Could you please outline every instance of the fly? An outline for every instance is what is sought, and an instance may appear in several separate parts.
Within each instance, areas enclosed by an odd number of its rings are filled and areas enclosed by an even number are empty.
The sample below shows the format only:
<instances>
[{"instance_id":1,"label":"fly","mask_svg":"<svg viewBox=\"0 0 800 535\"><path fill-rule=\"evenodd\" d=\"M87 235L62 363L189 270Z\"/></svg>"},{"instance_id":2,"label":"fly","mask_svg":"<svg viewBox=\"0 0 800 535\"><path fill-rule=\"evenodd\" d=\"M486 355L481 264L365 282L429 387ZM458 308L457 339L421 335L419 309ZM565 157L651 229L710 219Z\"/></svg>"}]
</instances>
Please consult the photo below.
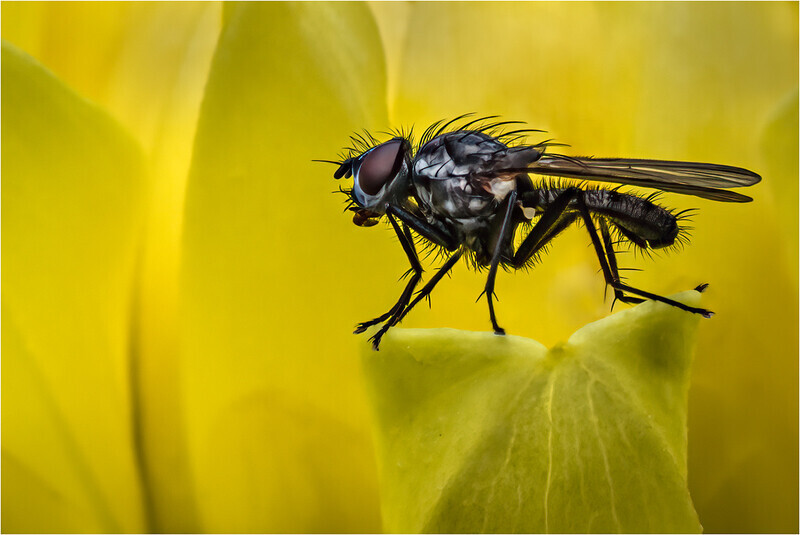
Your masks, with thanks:
<instances>
[{"instance_id":1,"label":"fly","mask_svg":"<svg viewBox=\"0 0 800 535\"><path fill-rule=\"evenodd\" d=\"M531 179L531 175L638 186L725 202L752 202L752 198L727 189L755 185L762 177L746 169L717 164L639 159L573 157L547 152L550 147L561 145L547 141L532 145L520 142L530 133L543 131L528 129L502 130L520 121L492 121L496 116L473 120L453 127L469 113L446 123L440 121L428 128L415 148L411 134L398 133L383 143L369 134L353 136L353 147L338 161L321 160L338 165L333 177L337 179L353 177L353 188L343 188L356 226L372 226L385 217L395 232L410 263L409 278L399 299L386 313L356 326L355 333L361 333L373 325L383 324L370 340L376 351L384 334L406 316L420 300L427 298L436 285L463 256L478 270L489 269L482 296L486 296L494 334L505 335L496 318L493 300L497 268L518 269L535 264L546 246L571 224L579 222L587 229L606 283L613 289L616 300L635 305L649 298L707 318L714 314L626 284L620 276L614 246L622 242L643 250L673 247L687 240L686 229L681 226L689 211L677 212L653 202L657 193L646 197L611 189L543 178ZM429 281L414 294L423 274L414 233L421 242L444 251L446 259ZM708 286L704 283L695 289L702 292Z\"/></svg>"}]
</instances>

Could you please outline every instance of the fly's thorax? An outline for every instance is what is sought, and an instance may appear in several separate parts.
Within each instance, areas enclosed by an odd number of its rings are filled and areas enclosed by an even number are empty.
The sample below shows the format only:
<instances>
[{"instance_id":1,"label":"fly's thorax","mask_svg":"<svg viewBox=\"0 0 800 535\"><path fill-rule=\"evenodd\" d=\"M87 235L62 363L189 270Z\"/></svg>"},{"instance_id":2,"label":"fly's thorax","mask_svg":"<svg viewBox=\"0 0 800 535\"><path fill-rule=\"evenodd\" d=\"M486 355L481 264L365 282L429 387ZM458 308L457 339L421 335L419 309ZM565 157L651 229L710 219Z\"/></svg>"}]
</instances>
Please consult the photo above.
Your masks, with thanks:
<instances>
[{"instance_id":1,"label":"fly's thorax","mask_svg":"<svg viewBox=\"0 0 800 535\"><path fill-rule=\"evenodd\" d=\"M479 174L485 171L495 163L497 159L508 151L508 147L497 139L481 132L471 132L458 131L444 134L436 137L421 147L415 157L413 170L415 175L426 176L433 180L451 176L463 176Z\"/></svg>"},{"instance_id":2,"label":"fly's thorax","mask_svg":"<svg viewBox=\"0 0 800 535\"><path fill-rule=\"evenodd\" d=\"M437 136L419 149L413 161L412 181L423 211L450 220L460 220L491 215L509 194L517 188L517 174L501 172L508 163L504 157L510 149L495 138L483 133L458 131Z\"/></svg>"}]
</instances>

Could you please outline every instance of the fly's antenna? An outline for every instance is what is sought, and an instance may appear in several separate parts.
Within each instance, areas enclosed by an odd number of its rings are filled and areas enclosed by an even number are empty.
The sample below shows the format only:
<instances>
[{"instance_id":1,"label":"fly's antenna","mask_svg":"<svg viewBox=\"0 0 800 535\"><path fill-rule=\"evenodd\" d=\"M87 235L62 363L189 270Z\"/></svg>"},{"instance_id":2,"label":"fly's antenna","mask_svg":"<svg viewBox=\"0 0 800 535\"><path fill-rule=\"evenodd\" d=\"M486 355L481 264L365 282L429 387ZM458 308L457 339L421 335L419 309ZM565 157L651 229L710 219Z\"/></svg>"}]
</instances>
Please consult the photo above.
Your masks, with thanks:
<instances>
[{"instance_id":1,"label":"fly's antenna","mask_svg":"<svg viewBox=\"0 0 800 535\"><path fill-rule=\"evenodd\" d=\"M333 161L329 160L317 159L310 160L313 162L328 163L333 164L339 166L337 170L334 173L334 178L338 180L343 177L348 178L352 175L352 169L351 165L353 158L348 158L340 162Z\"/></svg>"}]
</instances>

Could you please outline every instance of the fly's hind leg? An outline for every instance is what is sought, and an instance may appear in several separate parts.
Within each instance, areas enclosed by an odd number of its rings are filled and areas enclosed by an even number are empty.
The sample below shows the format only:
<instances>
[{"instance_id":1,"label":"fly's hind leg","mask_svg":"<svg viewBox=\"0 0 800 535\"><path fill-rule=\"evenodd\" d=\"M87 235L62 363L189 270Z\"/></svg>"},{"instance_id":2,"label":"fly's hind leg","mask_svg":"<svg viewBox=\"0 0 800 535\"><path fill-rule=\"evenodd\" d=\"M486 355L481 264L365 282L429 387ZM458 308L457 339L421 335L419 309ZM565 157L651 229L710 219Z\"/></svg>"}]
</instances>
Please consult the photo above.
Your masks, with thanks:
<instances>
[{"instance_id":1,"label":"fly's hind leg","mask_svg":"<svg viewBox=\"0 0 800 535\"><path fill-rule=\"evenodd\" d=\"M549 204L531 231L518 248L514 256L513 263L514 267L521 267L544 246L572 223L580 214L590 235L607 284L614 289L616 298L624 302L639 303L642 299L626 294L634 294L647 299L659 301L689 312L700 314L707 318L712 316L713 312L700 308L691 307L677 301L635 288L621 282L612 245L611 237L606 228L602 242L598 235L590 213L585 203L582 190L573 187L566 189ZM695 290L703 292L707 285L699 285ZM523 197L523 203L527 200Z\"/></svg>"},{"instance_id":2,"label":"fly's hind leg","mask_svg":"<svg viewBox=\"0 0 800 535\"><path fill-rule=\"evenodd\" d=\"M603 272L606 281L615 291L615 296L617 291L631 293L647 299L658 301L675 307L688 312L699 314L706 318L710 318L714 313L706 309L689 306L674 300L633 287L623 283L619 279L618 273L614 274L609 264L609 260L600 238L597 233L594 222L591 217L591 214L586 205L581 191L577 196L577 201L578 209L584 222L586 228L590 236ZM698 291L703 291L706 285L702 285L697 288ZM623 296L627 299L632 299L628 296Z\"/></svg>"},{"instance_id":3,"label":"fly's hind leg","mask_svg":"<svg viewBox=\"0 0 800 535\"><path fill-rule=\"evenodd\" d=\"M611 274L614 279L621 282L621 278L619 275L619 269L617 265L615 254L613 247L613 241L606 222L604 218L599 218L598 221L602 237ZM630 304L636 304L644 302L646 300L625 294L621 289L614 288L615 296L615 300ZM701 293L707 289L708 285L706 282L697 286L695 290Z\"/></svg>"},{"instance_id":4,"label":"fly's hind leg","mask_svg":"<svg viewBox=\"0 0 800 535\"><path fill-rule=\"evenodd\" d=\"M613 241L607 224L604 218L600 217L598 221L602 238L609 269L614 280L621 281L620 275L613 246ZM614 301L611 306L612 311L617 300L630 304L644 303L645 299L635 297L627 295L621 290L614 287Z\"/></svg>"}]
</instances>

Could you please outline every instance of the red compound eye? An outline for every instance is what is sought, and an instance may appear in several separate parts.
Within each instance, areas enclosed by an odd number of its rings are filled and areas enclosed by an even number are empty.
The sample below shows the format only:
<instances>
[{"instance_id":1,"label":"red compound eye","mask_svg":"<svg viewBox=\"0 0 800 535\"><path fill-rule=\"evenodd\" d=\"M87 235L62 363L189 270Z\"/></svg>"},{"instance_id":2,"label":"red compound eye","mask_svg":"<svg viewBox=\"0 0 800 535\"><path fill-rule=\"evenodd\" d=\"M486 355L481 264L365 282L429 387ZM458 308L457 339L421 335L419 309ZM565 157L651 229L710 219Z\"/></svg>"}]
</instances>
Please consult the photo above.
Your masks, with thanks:
<instances>
[{"instance_id":1,"label":"red compound eye","mask_svg":"<svg viewBox=\"0 0 800 535\"><path fill-rule=\"evenodd\" d=\"M366 154L361 163L357 178L360 189L367 195L376 195L389 180L397 175L401 167L404 155L402 139L394 139L376 147Z\"/></svg>"}]
</instances>

